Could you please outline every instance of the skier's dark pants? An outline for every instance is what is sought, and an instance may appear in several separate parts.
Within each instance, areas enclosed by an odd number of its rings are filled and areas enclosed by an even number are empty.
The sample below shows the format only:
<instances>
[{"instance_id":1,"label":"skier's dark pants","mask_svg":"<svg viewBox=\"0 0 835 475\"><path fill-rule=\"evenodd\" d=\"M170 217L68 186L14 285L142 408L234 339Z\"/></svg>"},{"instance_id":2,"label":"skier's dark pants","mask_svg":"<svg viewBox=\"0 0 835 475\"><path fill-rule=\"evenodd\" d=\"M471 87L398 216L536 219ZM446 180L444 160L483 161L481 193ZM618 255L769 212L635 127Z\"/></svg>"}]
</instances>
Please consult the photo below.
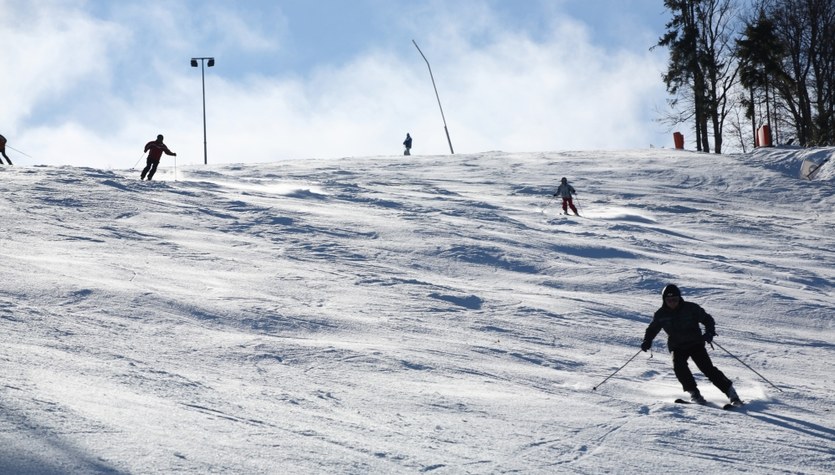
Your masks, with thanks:
<instances>
[{"instance_id":1,"label":"skier's dark pants","mask_svg":"<svg viewBox=\"0 0 835 475\"><path fill-rule=\"evenodd\" d=\"M146 166L143 170L141 174L141 179L145 179L146 175L149 181L151 180L157 169L160 160L153 160L149 158Z\"/></svg>"},{"instance_id":2,"label":"skier's dark pants","mask_svg":"<svg viewBox=\"0 0 835 475\"><path fill-rule=\"evenodd\" d=\"M719 389L726 394L732 383L720 370L713 365L703 342L692 346L681 349L678 349L672 352L674 371L677 378L682 385L684 391L692 391L697 389L697 385L693 375L688 365L688 359L692 358L693 361L702 373Z\"/></svg>"}]
</instances>

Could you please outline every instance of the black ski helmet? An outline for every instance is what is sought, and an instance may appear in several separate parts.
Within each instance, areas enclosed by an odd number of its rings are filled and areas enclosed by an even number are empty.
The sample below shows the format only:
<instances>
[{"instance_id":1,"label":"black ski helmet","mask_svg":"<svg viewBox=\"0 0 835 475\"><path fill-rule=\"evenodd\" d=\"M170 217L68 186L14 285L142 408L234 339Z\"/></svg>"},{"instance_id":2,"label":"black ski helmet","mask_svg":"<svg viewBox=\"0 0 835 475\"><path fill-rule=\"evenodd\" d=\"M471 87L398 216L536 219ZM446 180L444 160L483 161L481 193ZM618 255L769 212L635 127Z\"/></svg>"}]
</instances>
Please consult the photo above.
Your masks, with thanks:
<instances>
[{"instance_id":1,"label":"black ski helmet","mask_svg":"<svg viewBox=\"0 0 835 475\"><path fill-rule=\"evenodd\" d=\"M662 291L662 299L668 297L681 297L681 293L678 287L674 284L667 284Z\"/></svg>"},{"instance_id":2,"label":"black ski helmet","mask_svg":"<svg viewBox=\"0 0 835 475\"><path fill-rule=\"evenodd\" d=\"M567 179L566 177L562 177L561 180L562 183L567 183Z\"/></svg>"},{"instance_id":3,"label":"black ski helmet","mask_svg":"<svg viewBox=\"0 0 835 475\"><path fill-rule=\"evenodd\" d=\"M157 137L157 141L162 142L163 140L163 135L161 134L160 133Z\"/></svg>"}]
</instances>

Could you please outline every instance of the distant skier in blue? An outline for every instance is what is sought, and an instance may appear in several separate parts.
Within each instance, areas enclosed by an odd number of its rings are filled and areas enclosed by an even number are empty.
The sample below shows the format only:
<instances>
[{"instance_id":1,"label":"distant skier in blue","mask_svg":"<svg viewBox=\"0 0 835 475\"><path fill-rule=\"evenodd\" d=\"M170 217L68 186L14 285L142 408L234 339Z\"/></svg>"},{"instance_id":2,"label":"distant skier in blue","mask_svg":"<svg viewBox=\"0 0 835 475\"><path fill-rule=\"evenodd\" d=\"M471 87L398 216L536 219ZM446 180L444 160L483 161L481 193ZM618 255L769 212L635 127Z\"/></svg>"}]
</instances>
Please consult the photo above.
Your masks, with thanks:
<instances>
[{"instance_id":1,"label":"distant skier in blue","mask_svg":"<svg viewBox=\"0 0 835 475\"><path fill-rule=\"evenodd\" d=\"M674 372L684 391L689 393L693 402L702 404L706 402L699 390L688 364L688 359L692 359L702 373L729 398L732 405L743 405L730 380L713 364L707 352L706 345L710 343L716 335L714 319L700 305L682 299L680 289L675 284L667 284L662 291L662 306L655 312L652 320L646 330L641 347L642 352L650 349L654 338L663 329L668 337L668 348L672 355ZM705 331L703 335L700 324L704 326Z\"/></svg>"},{"instance_id":2,"label":"distant skier in blue","mask_svg":"<svg viewBox=\"0 0 835 475\"><path fill-rule=\"evenodd\" d=\"M147 174L147 180L151 181L155 173L159 163L162 153L172 156L176 156L177 154L169 150L167 146L163 142L163 135L158 135L156 140L147 143L144 149L145 152L148 152L147 163L141 174L141 180L144 180Z\"/></svg>"},{"instance_id":3,"label":"distant skier in blue","mask_svg":"<svg viewBox=\"0 0 835 475\"><path fill-rule=\"evenodd\" d=\"M403 144L405 148L404 155L409 156L410 154L410 150L412 146L412 139L409 133L407 133L406 138L403 143Z\"/></svg>"},{"instance_id":4,"label":"distant skier in blue","mask_svg":"<svg viewBox=\"0 0 835 475\"><path fill-rule=\"evenodd\" d=\"M562 198L562 207L564 214L568 214L567 210L569 206L575 215L579 216L577 209L573 203L572 195L576 195L575 189L568 183L567 178L563 177L560 185L553 196Z\"/></svg>"}]
</instances>

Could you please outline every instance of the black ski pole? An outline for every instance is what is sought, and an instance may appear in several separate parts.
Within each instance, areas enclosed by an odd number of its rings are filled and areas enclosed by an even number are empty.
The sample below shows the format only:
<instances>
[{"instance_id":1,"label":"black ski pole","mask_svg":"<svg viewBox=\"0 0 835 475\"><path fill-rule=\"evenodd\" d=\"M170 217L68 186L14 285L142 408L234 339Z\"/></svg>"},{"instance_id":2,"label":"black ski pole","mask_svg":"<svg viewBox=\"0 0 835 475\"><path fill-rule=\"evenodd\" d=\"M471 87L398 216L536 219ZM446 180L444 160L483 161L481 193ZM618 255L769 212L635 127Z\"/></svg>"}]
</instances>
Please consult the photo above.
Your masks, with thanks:
<instances>
[{"instance_id":1,"label":"black ski pole","mask_svg":"<svg viewBox=\"0 0 835 475\"><path fill-rule=\"evenodd\" d=\"M595 390L609 379L616 374L632 361L632 360L640 354L643 350L639 350L635 355L630 358L627 362L606 378L597 385L593 387L593 390Z\"/></svg>"},{"instance_id":2,"label":"black ski pole","mask_svg":"<svg viewBox=\"0 0 835 475\"><path fill-rule=\"evenodd\" d=\"M144 150L142 154L140 157L131 169L132 170L136 168L136 167L144 156L145 154Z\"/></svg>"},{"instance_id":3,"label":"black ski pole","mask_svg":"<svg viewBox=\"0 0 835 475\"><path fill-rule=\"evenodd\" d=\"M784 391L774 384L739 358L720 345L718 342L713 341L714 344L727 353L757 375L776 389L782 392Z\"/></svg>"}]
</instances>

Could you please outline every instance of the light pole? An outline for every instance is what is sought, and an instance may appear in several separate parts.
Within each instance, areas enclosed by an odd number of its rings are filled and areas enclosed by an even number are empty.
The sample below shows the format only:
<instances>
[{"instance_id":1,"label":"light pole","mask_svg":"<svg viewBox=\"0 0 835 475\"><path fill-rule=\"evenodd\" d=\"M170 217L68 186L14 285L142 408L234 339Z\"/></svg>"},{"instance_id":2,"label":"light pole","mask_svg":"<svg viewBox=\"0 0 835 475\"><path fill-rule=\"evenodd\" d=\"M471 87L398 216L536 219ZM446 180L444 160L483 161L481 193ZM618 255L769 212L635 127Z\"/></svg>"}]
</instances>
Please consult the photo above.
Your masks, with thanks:
<instances>
[{"instance_id":1,"label":"light pole","mask_svg":"<svg viewBox=\"0 0 835 475\"><path fill-rule=\"evenodd\" d=\"M213 67L215 63L215 59L212 57L201 57L197 58L191 58L191 67L198 67L198 60L200 61L201 69L202 90L203 102L203 118L204 140L204 164L207 164L207 145L206 122L205 90L205 72L204 61L208 60L207 67Z\"/></svg>"}]
</instances>

